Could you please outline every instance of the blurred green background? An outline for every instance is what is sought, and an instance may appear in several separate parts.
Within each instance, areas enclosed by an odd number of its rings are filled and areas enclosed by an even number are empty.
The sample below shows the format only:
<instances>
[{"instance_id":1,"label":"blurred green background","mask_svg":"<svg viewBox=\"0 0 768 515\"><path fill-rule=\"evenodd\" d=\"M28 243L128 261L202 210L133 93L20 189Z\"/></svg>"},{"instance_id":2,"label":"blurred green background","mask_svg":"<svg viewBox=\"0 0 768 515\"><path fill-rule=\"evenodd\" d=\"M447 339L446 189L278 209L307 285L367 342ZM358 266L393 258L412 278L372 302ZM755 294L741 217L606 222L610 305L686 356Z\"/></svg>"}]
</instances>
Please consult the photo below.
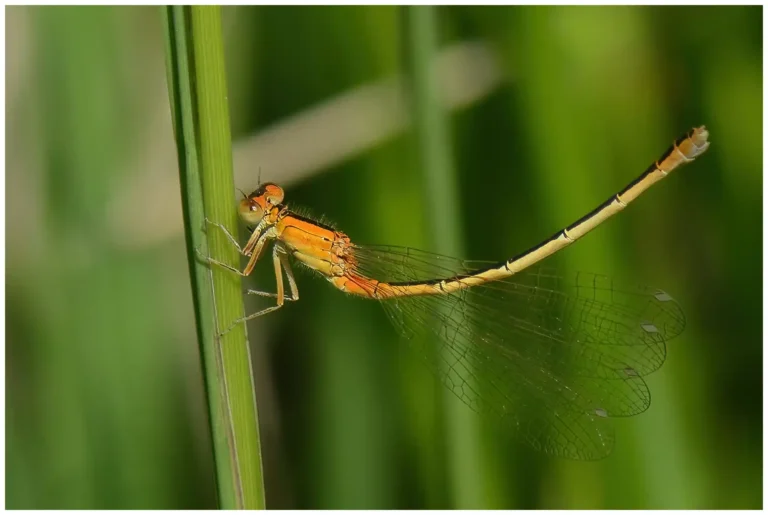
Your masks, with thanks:
<instances>
[{"instance_id":1,"label":"blurred green background","mask_svg":"<svg viewBox=\"0 0 768 515\"><path fill-rule=\"evenodd\" d=\"M461 193L451 201L461 215L452 230L463 237L463 257L500 261L529 247L586 213L643 171L680 134L701 123L711 130L712 147L704 156L643 196L631 208L552 260L559 267L606 273L626 282L661 286L683 305L689 323L683 335L670 343L666 365L649 379L653 406L641 416L616 421L616 451L602 462L582 463L552 459L521 446L445 392L396 334L377 304L346 297L310 274L298 274L301 301L250 325L262 432L268 508L760 508L762 504L762 230L762 7L453 7L436 9L439 90L446 112L449 167ZM8 508L210 508L216 506L212 462L182 227L176 156L169 111L159 8L11 7L6 9L6 492ZM250 191L259 177L286 185L288 201L326 216L358 242L398 244L430 249L428 197L413 114L399 81L418 42L406 35L402 7L238 8L223 8L237 185ZM253 281L272 284L268 265L260 267Z\"/></svg>"}]
</instances>

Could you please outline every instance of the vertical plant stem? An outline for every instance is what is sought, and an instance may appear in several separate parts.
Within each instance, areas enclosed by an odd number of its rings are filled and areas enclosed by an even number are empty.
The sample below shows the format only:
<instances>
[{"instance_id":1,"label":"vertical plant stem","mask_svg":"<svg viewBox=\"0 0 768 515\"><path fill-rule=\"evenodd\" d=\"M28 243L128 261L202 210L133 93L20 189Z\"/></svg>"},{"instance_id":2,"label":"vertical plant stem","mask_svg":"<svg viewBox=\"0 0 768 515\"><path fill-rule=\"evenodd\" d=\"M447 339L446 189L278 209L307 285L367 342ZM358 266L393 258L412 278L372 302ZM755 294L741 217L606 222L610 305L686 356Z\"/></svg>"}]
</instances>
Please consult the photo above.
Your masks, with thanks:
<instances>
[{"instance_id":1,"label":"vertical plant stem","mask_svg":"<svg viewBox=\"0 0 768 515\"><path fill-rule=\"evenodd\" d=\"M165 7L168 78L180 168L186 236L198 329L212 431L218 495L221 508L261 509L265 507L258 422L248 342L244 324L239 324L222 336L223 332L244 315L241 282L239 276L218 266L211 266L200 259L195 249L233 267L239 267L239 255L222 230L204 223L206 219L222 224L232 234L237 234L237 228L224 57L219 7Z\"/></svg>"},{"instance_id":2,"label":"vertical plant stem","mask_svg":"<svg viewBox=\"0 0 768 515\"><path fill-rule=\"evenodd\" d=\"M458 256L463 254L464 247L456 172L452 160L452 153L446 116L440 104L436 79L432 64L437 53L437 42L435 12L435 6L408 6L405 11L408 59L412 106L421 162L423 169L423 186L425 194L427 218L435 251L449 255Z\"/></svg>"},{"instance_id":3,"label":"vertical plant stem","mask_svg":"<svg viewBox=\"0 0 768 515\"><path fill-rule=\"evenodd\" d=\"M437 51L437 39L436 8L432 6L405 6L405 29L413 112L423 171L423 192L427 222L432 246L436 252L447 255L460 256L464 254L464 245L461 224L461 211L456 173L452 160L452 153L446 116L441 107L433 65ZM454 494L453 503L455 508L484 508L483 481L479 444L479 423L473 413L452 399L446 405L446 420L451 466L449 483Z\"/></svg>"}]
</instances>

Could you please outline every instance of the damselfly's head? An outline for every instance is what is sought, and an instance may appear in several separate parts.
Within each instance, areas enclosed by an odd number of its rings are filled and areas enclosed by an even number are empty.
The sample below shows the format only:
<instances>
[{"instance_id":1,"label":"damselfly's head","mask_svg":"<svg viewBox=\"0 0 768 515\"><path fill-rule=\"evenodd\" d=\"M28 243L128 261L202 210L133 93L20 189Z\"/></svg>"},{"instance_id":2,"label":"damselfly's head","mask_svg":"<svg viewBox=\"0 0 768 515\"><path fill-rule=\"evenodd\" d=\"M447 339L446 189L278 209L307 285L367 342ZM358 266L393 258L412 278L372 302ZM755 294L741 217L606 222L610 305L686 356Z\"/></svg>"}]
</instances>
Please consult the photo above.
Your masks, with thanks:
<instances>
[{"instance_id":1,"label":"damselfly's head","mask_svg":"<svg viewBox=\"0 0 768 515\"><path fill-rule=\"evenodd\" d=\"M266 213L273 207L278 205L283 201L284 195L283 189L278 185L271 183L263 183L259 188L249 195L245 196L240 202L238 211L240 217L246 225L253 226L258 225L261 221Z\"/></svg>"}]
</instances>

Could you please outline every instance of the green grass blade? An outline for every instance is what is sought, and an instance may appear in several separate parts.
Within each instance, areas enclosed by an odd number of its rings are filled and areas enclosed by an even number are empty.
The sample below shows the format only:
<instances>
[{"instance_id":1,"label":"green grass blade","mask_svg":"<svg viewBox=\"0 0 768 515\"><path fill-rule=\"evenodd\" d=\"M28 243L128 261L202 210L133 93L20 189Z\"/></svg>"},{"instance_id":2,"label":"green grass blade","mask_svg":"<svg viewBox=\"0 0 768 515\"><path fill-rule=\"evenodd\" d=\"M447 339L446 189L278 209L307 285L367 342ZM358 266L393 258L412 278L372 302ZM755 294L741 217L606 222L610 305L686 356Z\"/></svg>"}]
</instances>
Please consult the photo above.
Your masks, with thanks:
<instances>
[{"instance_id":1,"label":"green grass blade","mask_svg":"<svg viewBox=\"0 0 768 515\"><path fill-rule=\"evenodd\" d=\"M238 267L239 255L222 232L214 227L204 231L204 218L223 224L233 234L237 234L237 222L234 202L230 132L220 14L219 7L175 7L165 8L167 57L170 95L178 150L188 251L212 432L220 507L227 509L238 508L257 509L265 507L258 421L248 343L244 324L239 325L223 336L217 336L244 314L240 277L219 267L208 267L195 256L197 247L217 260Z\"/></svg>"}]
</instances>

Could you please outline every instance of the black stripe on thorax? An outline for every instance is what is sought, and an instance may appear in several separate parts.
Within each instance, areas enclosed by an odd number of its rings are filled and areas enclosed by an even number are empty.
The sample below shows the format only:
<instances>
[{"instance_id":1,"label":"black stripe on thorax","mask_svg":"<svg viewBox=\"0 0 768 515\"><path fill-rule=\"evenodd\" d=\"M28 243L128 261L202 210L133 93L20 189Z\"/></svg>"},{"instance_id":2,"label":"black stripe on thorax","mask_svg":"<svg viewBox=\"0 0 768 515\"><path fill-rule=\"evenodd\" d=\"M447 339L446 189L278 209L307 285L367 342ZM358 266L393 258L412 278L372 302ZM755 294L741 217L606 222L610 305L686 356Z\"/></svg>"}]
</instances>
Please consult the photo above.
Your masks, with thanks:
<instances>
[{"instance_id":1,"label":"black stripe on thorax","mask_svg":"<svg viewBox=\"0 0 768 515\"><path fill-rule=\"evenodd\" d=\"M296 219L307 223L312 224L332 232L336 232L336 229L332 227L317 220L300 215L290 210L286 210L287 216L290 216Z\"/></svg>"}]
</instances>

